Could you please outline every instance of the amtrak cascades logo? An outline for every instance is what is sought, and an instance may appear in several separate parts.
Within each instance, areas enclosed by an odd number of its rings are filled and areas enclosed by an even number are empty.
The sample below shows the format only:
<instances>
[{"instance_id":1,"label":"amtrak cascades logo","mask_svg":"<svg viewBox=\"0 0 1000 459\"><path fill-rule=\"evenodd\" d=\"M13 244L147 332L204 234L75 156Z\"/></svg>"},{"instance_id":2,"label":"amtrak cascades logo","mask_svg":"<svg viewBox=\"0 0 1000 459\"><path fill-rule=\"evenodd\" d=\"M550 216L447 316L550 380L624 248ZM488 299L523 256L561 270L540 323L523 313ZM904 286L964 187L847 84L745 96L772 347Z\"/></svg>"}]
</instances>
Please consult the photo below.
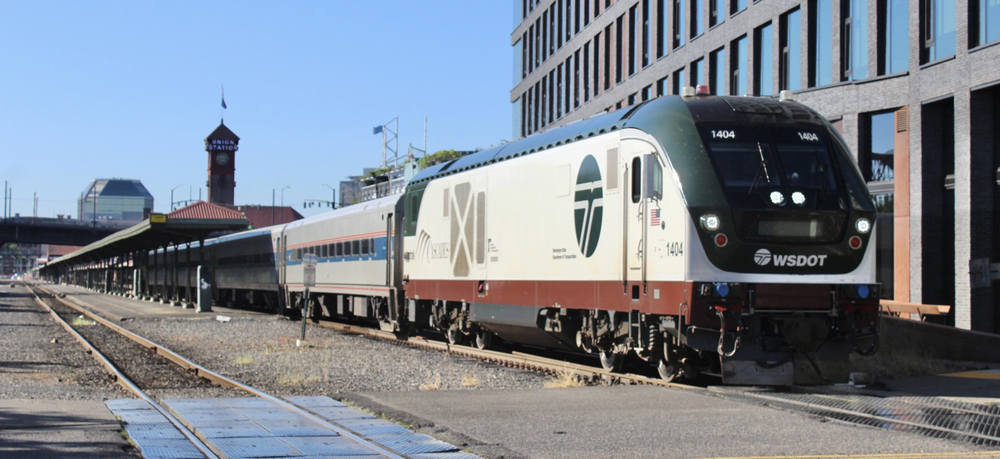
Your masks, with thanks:
<instances>
[{"instance_id":1,"label":"amtrak cascades logo","mask_svg":"<svg viewBox=\"0 0 1000 459\"><path fill-rule=\"evenodd\" d=\"M772 263L776 267L820 267L824 266L827 255L786 255L772 254L768 249L759 249L754 255L754 260L757 265L762 266L766 266Z\"/></svg>"},{"instance_id":2,"label":"amtrak cascades logo","mask_svg":"<svg viewBox=\"0 0 1000 459\"><path fill-rule=\"evenodd\" d=\"M603 210L603 190L600 170L597 161L592 155L588 155L583 161L580 167L576 183L574 208L576 235L580 249L585 257L590 257L595 251L599 241L602 224Z\"/></svg>"}]
</instances>

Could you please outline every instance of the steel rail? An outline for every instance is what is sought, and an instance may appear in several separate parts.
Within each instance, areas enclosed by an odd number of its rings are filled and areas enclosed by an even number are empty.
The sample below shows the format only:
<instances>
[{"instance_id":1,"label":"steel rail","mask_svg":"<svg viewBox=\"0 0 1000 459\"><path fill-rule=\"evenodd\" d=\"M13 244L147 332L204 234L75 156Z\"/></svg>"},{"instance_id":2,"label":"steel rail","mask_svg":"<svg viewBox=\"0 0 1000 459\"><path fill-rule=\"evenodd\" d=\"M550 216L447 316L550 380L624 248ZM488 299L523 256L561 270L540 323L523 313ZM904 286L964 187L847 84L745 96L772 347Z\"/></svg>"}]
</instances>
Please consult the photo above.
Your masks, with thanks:
<instances>
[{"instance_id":1,"label":"steel rail","mask_svg":"<svg viewBox=\"0 0 1000 459\"><path fill-rule=\"evenodd\" d=\"M963 437L967 437L1000 444L1000 437L969 431L962 431L934 425L902 419L871 414L859 411L779 397L750 391L738 393L740 396L800 407L816 411L823 411L842 414L884 423L949 434ZM839 397L839 395L824 394L829 397ZM726 389L715 389L720 393ZM847 397L853 394L842 394ZM943 408L939 406L934 408Z\"/></svg>"},{"instance_id":2,"label":"steel rail","mask_svg":"<svg viewBox=\"0 0 1000 459\"><path fill-rule=\"evenodd\" d=\"M47 304L42 300L36 292L32 291L38 304L48 311L51 316L71 335L84 347L87 353L91 354L114 378L117 384L148 403L159 412L184 435L186 439L194 445L207 459L218 459L218 455L214 452L199 438L180 421L141 389L125 375L105 356L85 338L81 335L67 322ZM59 299L53 296L54 299Z\"/></svg>"},{"instance_id":3,"label":"steel rail","mask_svg":"<svg viewBox=\"0 0 1000 459\"><path fill-rule=\"evenodd\" d=\"M195 374L223 387L239 389L277 404L288 410L299 414L314 422L358 443L390 459L404 459L400 455L361 437L349 430L331 423L303 408L266 393L251 386L219 374L191 361L177 353L146 338L127 330L120 326L81 306L73 304L63 299L53 295L54 299L98 322L160 355L168 359L185 369L195 372ZM34 287L51 294L48 290L36 286Z\"/></svg>"},{"instance_id":4,"label":"steel rail","mask_svg":"<svg viewBox=\"0 0 1000 459\"><path fill-rule=\"evenodd\" d=\"M314 325L339 331L343 333L354 334L416 348L445 352L457 355L479 359L509 367L525 369L553 374L568 372L585 379L606 377L632 383L654 385L691 390L705 390L700 387L670 382L635 374L610 372L593 367L516 351L510 353L488 350L482 350L472 346L456 345L431 340L418 336L401 338L390 332L329 321L313 322Z\"/></svg>"}]
</instances>

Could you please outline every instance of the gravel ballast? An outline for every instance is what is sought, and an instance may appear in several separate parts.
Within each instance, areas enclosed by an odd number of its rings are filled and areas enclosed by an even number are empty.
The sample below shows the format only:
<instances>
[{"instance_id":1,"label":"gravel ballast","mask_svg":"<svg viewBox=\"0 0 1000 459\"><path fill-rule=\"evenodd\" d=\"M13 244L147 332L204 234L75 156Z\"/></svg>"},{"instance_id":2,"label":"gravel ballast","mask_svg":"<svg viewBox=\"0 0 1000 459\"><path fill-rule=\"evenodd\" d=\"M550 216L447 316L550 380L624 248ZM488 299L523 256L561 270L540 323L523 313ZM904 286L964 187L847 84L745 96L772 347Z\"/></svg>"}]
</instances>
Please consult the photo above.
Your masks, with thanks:
<instances>
[{"instance_id":1,"label":"gravel ballast","mask_svg":"<svg viewBox=\"0 0 1000 459\"><path fill-rule=\"evenodd\" d=\"M0 283L0 360L3 364L0 373L0 399L7 400L19 399L58 400L101 400L123 396L102 367L37 304L26 287L19 285L13 288L7 283Z\"/></svg>"},{"instance_id":2,"label":"gravel ballast","mask_svg":"<svg viewBox=\"0 0 1000 459\"><path fill-rule=\"evenodd\" d=\"M305 395L326 395L340 399L344 393L375 391L476 390L542 388L548 378L538 373L508 368L442 352L417 349L310 325L307 329L307 340L298 346L297 341L301 333L301 322L267 314L227 318L226 322L217 320L215 313L179 317L142 317L123 320L119 325L174 351L211 370L278 396ZM73 291L87 291L74 287L49 285L55 290L68 292L71 300ZM135 301L114 297L103 297L117 301ZM86 307L85 297L79 298Z\"/></svg>"}]
</instances>

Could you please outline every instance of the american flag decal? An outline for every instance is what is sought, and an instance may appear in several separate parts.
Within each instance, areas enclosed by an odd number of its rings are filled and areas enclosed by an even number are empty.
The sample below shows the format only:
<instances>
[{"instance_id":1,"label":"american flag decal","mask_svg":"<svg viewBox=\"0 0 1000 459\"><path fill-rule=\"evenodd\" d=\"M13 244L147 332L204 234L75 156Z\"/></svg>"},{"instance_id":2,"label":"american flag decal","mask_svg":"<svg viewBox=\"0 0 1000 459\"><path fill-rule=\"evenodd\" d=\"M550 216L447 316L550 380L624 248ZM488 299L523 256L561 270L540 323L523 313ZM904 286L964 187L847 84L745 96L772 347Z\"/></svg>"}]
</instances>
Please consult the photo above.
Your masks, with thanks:
<instances>
[{"instance_id":1,"label":"american flag decal","mask_svg":"<svg viewBox=\"0 0 1000 459\"><path fill-rule=\"evenodd\" d=\"M650 224L655 227L661 225L660 214L661 210L659 209L652 209L650 213Z\"/></svg>"}]
</instances>

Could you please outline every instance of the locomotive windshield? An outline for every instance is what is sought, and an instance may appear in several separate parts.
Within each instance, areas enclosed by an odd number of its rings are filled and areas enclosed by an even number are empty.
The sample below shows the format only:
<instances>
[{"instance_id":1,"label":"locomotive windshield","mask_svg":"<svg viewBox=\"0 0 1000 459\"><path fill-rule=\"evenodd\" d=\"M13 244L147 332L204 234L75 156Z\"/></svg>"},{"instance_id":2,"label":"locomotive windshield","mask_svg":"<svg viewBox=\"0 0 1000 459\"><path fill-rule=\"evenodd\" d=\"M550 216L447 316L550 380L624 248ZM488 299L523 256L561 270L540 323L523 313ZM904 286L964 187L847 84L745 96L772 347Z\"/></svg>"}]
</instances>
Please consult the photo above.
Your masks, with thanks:
<instances>
[{"instance_id":1,"label":"locomotive windshield","mask_svg":"<svg viewBox=\"0 0 1000 459\"><path fill-rule=\"evenodd\" d=\"M817 131L794 129L765 129L749 127L703 127L702 134L711 158L725 188L788 187L818 190L835 191L837 187L829 152L821 133Z\"/></svg>"},{"instance_id":2,"label":"locomotive windshield","mask_svg":"<svg viewBox=\"0 0 1000 459\"><path fill-rule=\"evenodd\" d=\"M809 242L831 242L840 236L846 216L846 204L826 134L819 129L784 127L710 125L701 127L701 134L712 163L734 212L740 236L746 240L777 240Z\"/></svg>"}]
</instances>

